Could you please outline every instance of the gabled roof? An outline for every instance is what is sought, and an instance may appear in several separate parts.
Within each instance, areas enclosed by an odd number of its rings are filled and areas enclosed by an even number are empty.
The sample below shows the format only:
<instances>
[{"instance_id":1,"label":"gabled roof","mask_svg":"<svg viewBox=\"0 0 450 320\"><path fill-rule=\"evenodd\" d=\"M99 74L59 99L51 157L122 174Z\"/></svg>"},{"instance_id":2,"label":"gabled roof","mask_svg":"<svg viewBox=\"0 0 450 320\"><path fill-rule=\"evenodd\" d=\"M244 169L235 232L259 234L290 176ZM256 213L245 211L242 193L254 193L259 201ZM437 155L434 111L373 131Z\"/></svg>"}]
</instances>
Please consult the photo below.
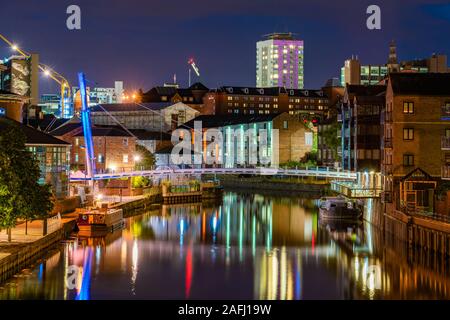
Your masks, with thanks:
<instances>
[{"instance_id":1,"label":"gabled roof","mask_svg":"<svg viewBox=\"0 0 450 320\"><path fill-rule=\"evenodd\" d=\"M193 90L209 91L209 90L206 86L199 82L197 82L195 83L188 88L188 89Z\"/></svg>"},{"instance_id":2,"label":"gabled roof","mask_svg":"<svg viewBox=\"0 0 450 320\"><path fill-rule=\"evenodd\" d=\"M171 136L170 134L166 132L154 131L150 131L142 129L129 129L130 132L137 137L138 140L171 140Z\"/></svg>"},{"instance_id":3,"label":"gabled roof","mask_svg":"<svg viewBox=\"0 0 450 320\"><path fill-rule=\"evenodd\" d=\"M188 129L194 128L194 121L202 121L202 128L215 128L227 126L232 125L252 123L264 122L273 120L282 113L272 113L274 114L250 115L219 115L221 116L213 115L202 115L195 118L178 127Z\"/></svg>"},{"instance_id":4,"label":"gabled roof","mask_svg":"<svg viewBox=\"0 0 450 320\"><path fill-rule=\"evenodd\" d=\"M8 127L12 125L18 126L19 129L25 134L26 138L26 145L48 145L67 146L71 144L56 138L51 135L35 129L29 126L27 126L16 121L6 118L0 117L0 130L6 129Z\"/></svg>"},{"instance_id":5,"label":"gabled roof","mask_svg":"<svg viewBox=\"0 0 450 320\"><path fill-rule=\"evenodd\" d=\"M245 87L227 86L223 86L216 89L210 90L213 92L221 92L229 94L240 95L244 95L277 96L281 93L286 93L286 89L281 87L258 88L254 87Z\"/></svg>"},{"instance_id":6,"label":"gabled roof","mask_svg":"<svg viewBox=\"0 0 450 320\"><path fill-rule=\"evenodd\" d=\"M389 83L393 90L394 94L407 95L415 95L438 96L450 96L450 73L391 73L389 79Z\"/></svg>"},{"instance_id":7,"label":"gabled roof","mask_svg":"<svg viewBox=\"0 0 450 320\"><path fill-rule=\"evenodd\" d=\"M153 110L155 111L163 109L174 104L175 103L169 102L152 102L150 103L131 103L109 104L100 104L95 106L91 108L91 112L105 112L104 110L111 112L116 112L145 111L149 111Z\"/></svg>"},{"instance_id":8,"label":"gabled roof","mask_svg":"<svg viewBox=\"0 0 450 320\"><path fill-rule=\"evenodd\" d=\"M57 127L51 131L49 133L54 136L62 136L75 130L80 129L81 129L81 121L78 117L74 117Z\"/></svg>"},{"instance_id":9,"label":"gabled roof","mask_svg":"<svg viewBox=\"0 0 450 320\"><path fill-rule=\"evenodd\" d=\"M99 136L103 137L107 136L108 137L134 137L124 130L117 127L97 127L97 126L92 128L92 136L94 136L99 137ZM84 132L80 132L76 134L74 135L76 136L84 136Z\"/></svg>"},{"instance_id":10,"label":"gabled roof","mask_svg":"<svg viewBox=\"0 0 450 320\"><path fill-rule=\"evenodd\" d=\"M58 118L56 117L52 114L44 114L42 119L38 118L28 119L27 122L28 125L45 132L49 132L59 127L68 121L70 120L68 119Z\"/></svg>"},{"instance_id":11,"label":"gabled roof","mask_svg":"<svg viewBox=\"0 0 450 320\"><path fill-rule=\"evenodd\" d=\"M420 168L416 168L401 179L401 181L411 180L418 179L427 179L425 180L419 180L422 181L433 181L434 179L426 172L422 169Z\"/></svg>"}]
</instances>

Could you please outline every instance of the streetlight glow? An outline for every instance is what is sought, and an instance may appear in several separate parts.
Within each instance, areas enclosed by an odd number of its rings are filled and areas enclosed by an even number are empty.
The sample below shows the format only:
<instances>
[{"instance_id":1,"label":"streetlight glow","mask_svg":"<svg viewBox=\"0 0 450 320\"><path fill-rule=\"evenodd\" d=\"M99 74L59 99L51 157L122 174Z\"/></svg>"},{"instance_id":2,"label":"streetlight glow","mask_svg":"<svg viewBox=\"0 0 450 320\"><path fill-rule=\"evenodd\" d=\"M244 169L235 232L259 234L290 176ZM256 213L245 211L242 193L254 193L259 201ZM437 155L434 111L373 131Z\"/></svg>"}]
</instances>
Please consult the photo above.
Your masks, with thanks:
<instances>
[{"instance_id":1,"label":"streetlight glow","mask_svg":"<svg viewBox=\"0 0 450 320\"><path fill-rule=\"evenodd\" d=\"M11 48L12 50L17 51L18 50L18 46L14 44L11 46Z\"/></svg>"},{"instance_id":2,"label":"streetlight glow","mask_svg":"<svg viewBox=\"0 0 450 320\"><path fill-rule=\"evenodd\" d=\"M45 69L44 74L45 76L49 76L50 75L50 71L46 70Z\"/></svg>"},{"instance_id":3,"label":"streetlight glow","mask_svg":"<svg viewBox=\"0 0 450 320\"><path fill-rule=\"evenodd\" d=\"M135 155L134 157L134 161L137 162L139 162L141 159L140 155Z\"/></svg>"}]
</instances>

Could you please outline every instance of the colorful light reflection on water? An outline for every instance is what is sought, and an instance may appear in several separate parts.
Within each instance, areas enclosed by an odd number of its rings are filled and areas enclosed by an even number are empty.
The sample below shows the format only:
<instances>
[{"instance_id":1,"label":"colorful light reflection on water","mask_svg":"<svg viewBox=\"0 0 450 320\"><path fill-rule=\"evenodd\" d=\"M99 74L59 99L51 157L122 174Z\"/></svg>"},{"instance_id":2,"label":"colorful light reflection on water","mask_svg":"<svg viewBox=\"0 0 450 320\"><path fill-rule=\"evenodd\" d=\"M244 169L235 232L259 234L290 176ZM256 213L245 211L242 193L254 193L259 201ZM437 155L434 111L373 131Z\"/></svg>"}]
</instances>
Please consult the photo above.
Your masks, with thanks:
<instances>
[{"instance_id":1,"label":"colorful light reflection on water","mask_svg":"<svg viewBox=\"0 0 450 320\"><path fill-rule=\"evenodd\" d=\"M225 193L222 204L196 204L163 206L159 209L127 219L125 228L101 238L74 238L54 248L43 261L22 272L0 287L1 299L240 299L310 299L449 298L450 281L445 268L437 269L423 266L427 258L396 251L385 245L379 231L366 224L357 227L350 225L323 225L319 223L314 201L300 198L230 193ZM68 269L77 266L76 286L70 290L65 286Z\"/></svg>"}]
</instances>

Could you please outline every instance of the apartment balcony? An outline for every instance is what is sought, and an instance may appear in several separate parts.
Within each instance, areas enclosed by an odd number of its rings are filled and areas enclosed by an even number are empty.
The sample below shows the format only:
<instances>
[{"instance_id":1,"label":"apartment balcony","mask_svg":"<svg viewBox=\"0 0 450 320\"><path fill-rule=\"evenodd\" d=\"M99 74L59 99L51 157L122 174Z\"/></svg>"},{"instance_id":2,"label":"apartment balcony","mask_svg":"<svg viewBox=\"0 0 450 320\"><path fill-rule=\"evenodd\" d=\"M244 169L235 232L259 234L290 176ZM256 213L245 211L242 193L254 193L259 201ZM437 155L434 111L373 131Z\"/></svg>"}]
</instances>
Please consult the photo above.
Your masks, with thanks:
<instances>
[{"instance_id":1,"label":"apartment balcony","mask_svg":"<svg viewBox=\"0 0 450 320\"><path fill-rule=\"evenodd\" d=\"M450 180L450 164L448 165L444 165L442 168L441 178L444 180Z\"/></svg>"},{"instance_id":2,"label":"apartment balcony","mask_svg":"<svg viewBox=\"0 0 450 320\"><path fill-rule=\"evenodd\" d=\"M381 199L382 203L392 203L393 201L393 193L389 191L385 191L381 193Z\"/></svg>"},{"instance_id":3,"label":"apartment balcony","mask_svg":"<svg viewBox=\"0 0 450 320\"><path fill-rule=\"evenodd\" d=\"M393 147L393 139L391 138L386 138L384 139L384 143L383 147L386 149L387 148L392 149Z\"/></svg>"},{"instance_id":4,"label":"apartment balcony","mask_svg":"<svg viewBox=\"0 0 450 320\"><path fill-rule=\"evenodd\" d=\"M383 164L382 167L383 171L381 172L385 175L389 175L393 174L393 165L391 164Z\"/></svg>"},{"instance_id":5,"label":"apartment balcony","mask_svg":"<svg viewBox=\"0 0 450 320\"><path fill-rule=\"evenodd\" d=\"M441 120L450 120L450 105L445 105L447 106L442 106L441 109Z\"/></svg>"},{"instance_id":6,"label":"apartment balcony","mask_svg":"<svg viewBox=\"0 0 450 320\"><path fill-rule=\"evenodd\" d=\"M384 123L392 123L393 121L393 113L391 112L386 112L384 116Z\"/></svg>"},{"instance_id":7,"label":"apartment balcony","mask_svg":"<svg viewBox=\"0 0 450 320\"><path fill-rule=\"evenodd\" d=\"M450 150L450 137L442 136L441 139L441 150Z\"/></svg>"}]
</instances>

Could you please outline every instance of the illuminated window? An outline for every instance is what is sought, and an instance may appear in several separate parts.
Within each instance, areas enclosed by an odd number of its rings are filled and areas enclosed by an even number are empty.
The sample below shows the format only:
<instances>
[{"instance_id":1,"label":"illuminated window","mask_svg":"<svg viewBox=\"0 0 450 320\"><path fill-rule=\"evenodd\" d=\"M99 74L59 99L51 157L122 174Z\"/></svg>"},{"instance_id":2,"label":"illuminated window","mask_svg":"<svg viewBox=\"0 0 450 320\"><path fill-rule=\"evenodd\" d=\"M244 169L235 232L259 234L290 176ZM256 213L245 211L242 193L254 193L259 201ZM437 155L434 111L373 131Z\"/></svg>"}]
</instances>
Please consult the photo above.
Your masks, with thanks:
<instances>
[{"instance_id":1,"label":"illuminated window","mask_svg":"<svg viewBox=\"0 0 450 320\"><path fill-rule=\"evenodd\" d=\"M79 157L78 153L75 153L75 162L78 162L79 161Z\"/></svg>"},{"instance_id":2,"label":"illuminated window","mask_svg":"<svg viewBox=\"0 0 450 320\"><path fill-rule=\"evenodd\" d=\"M123 154L123 163L128 163L128 154Z\"/></svg>"},{"instance_id":3,"label":"illuminated window","mask_svg":"<svg viewBox=\"0 0 450 320\"><path fill-rule=\"evenodd\" d=\"M414 112L414 102L404 102L403 105L403 113L408 114L413 114Z\"/></svg>"},{"instance_id":4,"label":"illuminated window","mask_svg":"<svg viewBox=\"0 0 450 320\"><path fill-rule=\"evenodd\" d=\"M128 138L124 138L123 141L123 146L128 146Z\"/></svg>"},{"instance_id":5,"label":"illuminated window","mask_svg":"<svg viewBox=\"0 0 450 320\"><path fill-rule=\"evenodd\" d=\"M79 144L79 138L76 138L75 141L75 145L78 146Z\"/></svg>"}]
</instances>

